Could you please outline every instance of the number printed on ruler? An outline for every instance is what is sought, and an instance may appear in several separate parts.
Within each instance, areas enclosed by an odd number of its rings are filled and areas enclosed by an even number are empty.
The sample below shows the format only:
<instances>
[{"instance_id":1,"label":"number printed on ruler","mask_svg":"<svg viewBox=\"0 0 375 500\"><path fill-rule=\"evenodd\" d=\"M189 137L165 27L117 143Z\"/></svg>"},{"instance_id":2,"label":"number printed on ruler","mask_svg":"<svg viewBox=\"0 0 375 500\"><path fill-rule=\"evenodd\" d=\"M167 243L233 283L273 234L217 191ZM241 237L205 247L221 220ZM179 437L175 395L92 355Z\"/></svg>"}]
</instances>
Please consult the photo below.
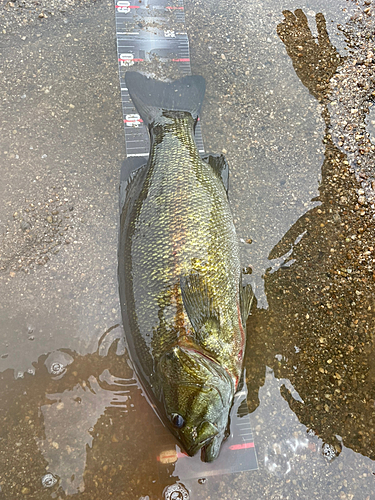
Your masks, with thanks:
<instances>
[{"instance_id":1,"label":"number printed on ruler","mask_svg":"<svg viewBox=\"0 0 375 500\"><path fill-rule=\"evenodd\" d=\"M130 2L128 1L124 1L120 0L116 2L117 4L116 6L117 12L121 13L126 14L130 12Z\"/></svg>"},{"instance_id":2,"label":"number printed on ruler","mask_svg":"<svg viewBox=\"0 0 375 500\"><path fill-rule=\"evenodd\" d=\"M124 81L125 72L130 69L137 70L151 75L159 68L163 74L175 74L174 78L191 74L189 43L185 28L185 21L183 0L115 0L116 20L116 31L123 117L124 125L127 156L147 156L149 151L149 141L148 132L136 111L127 91ZM199 151L205 152L199 123L196 129L196 140Z\"/></svg>"}]
</instances>

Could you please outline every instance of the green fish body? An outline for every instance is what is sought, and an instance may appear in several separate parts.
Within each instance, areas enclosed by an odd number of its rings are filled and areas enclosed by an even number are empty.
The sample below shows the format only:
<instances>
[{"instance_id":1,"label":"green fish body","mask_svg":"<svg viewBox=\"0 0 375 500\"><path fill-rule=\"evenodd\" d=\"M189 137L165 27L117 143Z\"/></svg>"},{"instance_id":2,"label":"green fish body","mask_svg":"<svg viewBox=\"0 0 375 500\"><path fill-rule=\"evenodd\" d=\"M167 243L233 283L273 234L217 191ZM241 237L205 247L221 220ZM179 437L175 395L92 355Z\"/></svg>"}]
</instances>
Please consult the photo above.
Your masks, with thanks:
<instances>
[{"instance_id":1,"label":"green fish body","mask_svg":"<svg viewBox=\"0 0 375 500\"><path fill-rule=\"evenodd\" d=\"M119 274L120 298L125 332L132 360L145 389L165 421L190 456L203 449L203 460L211 461L218 456L221 444L227 433L229 413L240 376L245 345L245 324L251 301L251 291L242 288L239 247L226 190L228 171L224 158L219 155L208 155L202 160L195 143L194 131L204 94L204 79L197 76L187 77L169 84L148 78L138 73L128 72L126 76L127 87L138 112L149 128L151 142L149 160L141 166L139 159L133 161L135 168L122 188L119 252Z\"/></svg>"}]
</instances>

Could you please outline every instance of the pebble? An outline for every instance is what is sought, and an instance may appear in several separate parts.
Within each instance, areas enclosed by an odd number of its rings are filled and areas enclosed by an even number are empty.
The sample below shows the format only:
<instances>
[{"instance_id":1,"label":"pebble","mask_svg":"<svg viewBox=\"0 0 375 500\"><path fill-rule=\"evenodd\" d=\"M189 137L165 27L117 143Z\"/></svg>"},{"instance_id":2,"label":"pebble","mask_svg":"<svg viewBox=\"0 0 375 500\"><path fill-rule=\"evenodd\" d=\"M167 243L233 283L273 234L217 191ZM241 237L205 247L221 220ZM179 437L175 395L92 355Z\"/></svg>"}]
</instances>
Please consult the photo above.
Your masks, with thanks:
<instances>
[{"instance_id":1,"label":"pebble","mask_svg":"<svg viewBox=\"0 0 375 500\"><path fill-rule=\"evenodd\" d=\"M373 87L367 83L371 81L372 73L373 43L372 35L374 28L373 16L369 19L361 16L360 6L348 24L346 28L349 44L354 50L349 51L345 60L339 67L331 81L332 89L330 100L339 105L330 106L332 138L341 151L350 158L350 164L358 180L362 185L358 191L358 202L360 206L369 203L369 208L375 216L374 204L375 200L374 184L375 176L373 168L375 160L375 152L371 144L371 129L370 135L365 133L367 112L372 103ZM360 215L364 216L366 211L360 208ZM370 14L370 7L363 12Z\"/></svg>"}]
</instances>

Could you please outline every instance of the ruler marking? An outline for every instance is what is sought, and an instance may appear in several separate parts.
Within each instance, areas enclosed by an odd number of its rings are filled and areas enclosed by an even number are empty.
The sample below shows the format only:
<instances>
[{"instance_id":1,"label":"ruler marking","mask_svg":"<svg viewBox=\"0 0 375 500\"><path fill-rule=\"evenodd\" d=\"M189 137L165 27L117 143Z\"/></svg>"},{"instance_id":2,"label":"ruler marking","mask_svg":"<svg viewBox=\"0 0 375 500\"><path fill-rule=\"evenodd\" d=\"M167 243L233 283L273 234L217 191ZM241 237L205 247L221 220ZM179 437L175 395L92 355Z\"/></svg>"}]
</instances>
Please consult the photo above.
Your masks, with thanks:
<instances>
[{"instance_id":1,"label":"ruler marking","mask_svg":"<svg viewBox=\"0 0 375 500\"><path fill-rule=\"evenodd\" d=\"M142 6L130 5L131 1L115 1L115 20L117 43L118 61L120 73L120 86L126 149L128 154L134 156L135 151L142 151L141 156L145 156L149 148L149 139L147 127L135 116L127 118L127 115L138 115L129 95L127 88L123 86L124 71L128 69L137 70L137 65L141 63L143 70L147 64L153 63L155 55L160 58L160 66L177 63L181 74L186 75L191 74L189 42L186 30L181 31L181 25L185 23L185 19L183 1L179 1L177 5L157 6L152 6L147 10ZM169 29L173 36L165 36L167 29L157 30L154 34L146 29L137 29L137 19L141 19L147 23L153 22L162 23L170 23ZM198 126L195 135L195 139L199 152L204 153L203 139L200 126ZM173 24L178 23L177 31Z\"/></svg>"}]
</instances>

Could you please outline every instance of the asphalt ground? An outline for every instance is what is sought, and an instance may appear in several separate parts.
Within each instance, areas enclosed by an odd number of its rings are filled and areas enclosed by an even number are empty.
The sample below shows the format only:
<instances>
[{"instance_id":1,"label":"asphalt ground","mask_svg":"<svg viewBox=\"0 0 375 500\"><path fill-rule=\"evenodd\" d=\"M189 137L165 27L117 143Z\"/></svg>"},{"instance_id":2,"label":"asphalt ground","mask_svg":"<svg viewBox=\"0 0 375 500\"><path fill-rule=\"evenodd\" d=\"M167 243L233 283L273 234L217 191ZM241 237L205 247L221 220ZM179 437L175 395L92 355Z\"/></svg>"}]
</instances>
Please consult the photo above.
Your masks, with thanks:
<instances>
[{"instance_id":1,"label":"asphalt ground","mask_svg":"<svg viewBox=\"0 0 375 500\"><path fill-rule=\"evenodd\" d=\"M202 116L202 128L206 151L225 152L230 165L230 199L239 236L243 239L243 259L258 300L248 321L248 344L245 364L249 406L260 470L185 482L192 499L214 498L321 499L322 495L342 499L373 499L375 477L374 458L374 210L373 113L373 14L371 2L305 2L186 2L186 21L190 42L193 73L204 75L208 85ZM10 2L2 4L0 165L0 363L1 377L0 420L0 498L111 498L161 498L164 485L159 481L154 452L154 416L133 377L123 345L117 286L118 189L120 165L126 153L120 104L113 3L98 1Z\"/></svg>"}]
</instances>

